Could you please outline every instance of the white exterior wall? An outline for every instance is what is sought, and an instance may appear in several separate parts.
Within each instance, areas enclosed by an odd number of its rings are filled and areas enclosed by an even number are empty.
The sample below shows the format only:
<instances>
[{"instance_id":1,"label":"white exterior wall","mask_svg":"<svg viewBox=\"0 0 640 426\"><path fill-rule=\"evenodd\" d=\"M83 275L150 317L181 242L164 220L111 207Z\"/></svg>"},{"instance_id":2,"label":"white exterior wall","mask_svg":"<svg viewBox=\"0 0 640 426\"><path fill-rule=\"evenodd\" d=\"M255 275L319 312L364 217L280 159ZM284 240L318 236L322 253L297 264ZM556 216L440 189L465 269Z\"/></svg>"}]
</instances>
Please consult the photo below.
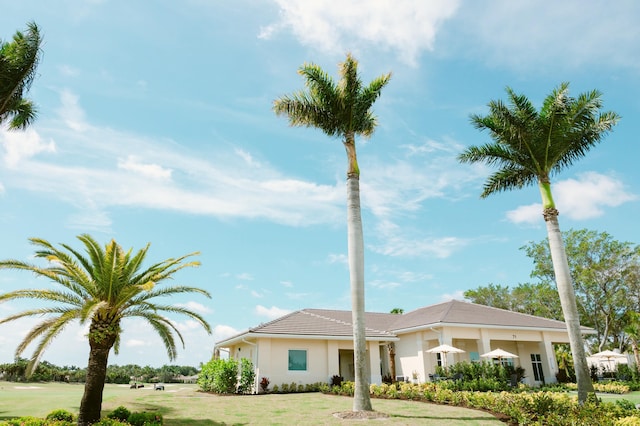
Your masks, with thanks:
<instances>
[{"instance_id":1,"label":"white exterior wall","mask_svg":"<svg viewBox=\"0 0 640 426\"><path fill-rule=\"evenodd\" d=\"M499 348L518 355L512 364L525 368L525 380L528 384L535 385L531 354L540 354L545 382L550 383L555 382L555 375L558 369L552 344L569 342L567 333L557 332L461 327L440 327L431 329L415 331L399 335L400 340L395 342L395 353L396 375L406 377L411 380L413 371L418 372L418 382L429 381L429 375L435 372L437 365L437 355L425 352L429 349L442 344L447 344L465 350L460 354L447 354L447 365L470 360L470 352L484 353ZM291 383L304 384L319 382L329 383L333 375L342 375L341 369L348 369L349 355L344 353L342 363L339 355L341 350L353 351L353 343L349 340L254 338L246 342L242 342L228 348L230 356L236 359L247 358L251 360L256 368L256 384L265 376L270 380L271 386ZM368 347L371 383L380 384L386 371L380 372L381 356L389 356L385 348L381 354L379 341L367 341ZM288 371L288 353L289 349L307 350L307 371ZM381 364L389 365L386 358Z\"/></svg>"}]
</instances>

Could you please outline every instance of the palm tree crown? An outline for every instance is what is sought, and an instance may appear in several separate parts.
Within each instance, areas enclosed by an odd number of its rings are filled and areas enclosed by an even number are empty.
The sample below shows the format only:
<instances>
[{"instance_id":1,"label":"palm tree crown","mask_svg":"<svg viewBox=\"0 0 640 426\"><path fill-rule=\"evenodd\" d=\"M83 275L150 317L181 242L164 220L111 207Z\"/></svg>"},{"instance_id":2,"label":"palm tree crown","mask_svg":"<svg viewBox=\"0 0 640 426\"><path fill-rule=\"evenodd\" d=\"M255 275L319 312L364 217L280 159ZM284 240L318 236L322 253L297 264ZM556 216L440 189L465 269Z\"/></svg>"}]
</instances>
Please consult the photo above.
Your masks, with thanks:
<instances>
[{"instance_id":1,"label":"palm tree crown","mask_svg":"<svg viewBox=\"0 0 640 426\"><path fill-rule=\"evenodd\" d=\"M11 42L0 42L0 124L8 120L9 129L24 129L35 119L36 109L33 102L23 97L29 90L36 75L36 71L41 55L40 47L42 40L39 29L35 23L27 23L27 29L26 33L16 32Z\"/></svg>"},{"instance_id":2,"label":"palm tree crown","mask_svg":"<svg viewBox=\"0 0 640 426\"><path fill-rule=\"evenodd\" d=\"M620 117L614 112L598 113L602 106L601 93L596 90L582 94L575 98L569 97L569 83L563 83L546 98L539 112L524 95L518 95L511 88L506 89L509 99L508 105L499 100L489 102L490 113L486 116L472 115L471 122L476 128L489 130L494 143L469 147L458 158L463 162L483 162L499 169L488 178L481 196L486 197L495 192L520 188L537 182L549 185L551 176L569 166L582 157L609 132ZM545 208L554 207L552 199L546 201Z\"/></svg>"},{"instance_id":3,"label":"palm tree crown","mask_svg":"<svg viewBox=\"0 0 640 426\"><path fill-rule=\"evenodd\" d=\"M349 168L348 175L360 175L355 155L355 147L351 150L350 145L354 144L354 135L371 136L378 122L370 109L391 77L390 72L373 80L365 88L357 72L358 62L349 54L344 62L339 66L340 81L336 84L331 77L316 64L305 64L299 69L299 73L304 77L307 90L302 90L281 97L274 102L274 111L279 115L286 115L291 125L320 128L328 136L342 137L349 156Z\"/></svg>"}]
</instances>

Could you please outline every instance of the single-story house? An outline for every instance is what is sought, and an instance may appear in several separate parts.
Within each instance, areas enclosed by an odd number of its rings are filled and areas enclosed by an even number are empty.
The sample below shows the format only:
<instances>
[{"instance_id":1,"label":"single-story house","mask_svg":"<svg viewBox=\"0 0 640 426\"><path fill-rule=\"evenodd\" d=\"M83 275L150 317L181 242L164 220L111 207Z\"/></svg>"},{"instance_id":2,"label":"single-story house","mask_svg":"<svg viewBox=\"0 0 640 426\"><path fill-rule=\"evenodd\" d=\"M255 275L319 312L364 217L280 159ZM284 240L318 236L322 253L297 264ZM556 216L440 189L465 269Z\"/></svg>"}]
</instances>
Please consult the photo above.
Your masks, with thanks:
<instances>
[{"instance_id":1,"label":"single-story house","mask_svg":"<svg viewBox=\"0 0 640 426\"><path fill-rule=\"evenodd\" d=\"M453 300L418 309L404 314L378 313L366 312L366 339L371 383L380 384L384 376L391 376L395 366L395 375L411 378L416 377L419 382L427 381L438 365L451 365L457 362L479 362L481 354L500 348L518 356L512 363L525 369L525 381L532 385L554 382L558 368L553 345L569 342L566 326L563 322L457 300ZM341 376L346 380L354 380L352 321L351 311L320 309L301 309L216 343L214 353L227 350L230 357L238 359L245 358L251 360L256 370L256 383L266 376L272 384L330 382L333 375ZM448 344L465 352L459 353L430 353L426 351L442 344ZM594 330L584 327L583 332L590 335Z\"/></svg>"}]
</instances>

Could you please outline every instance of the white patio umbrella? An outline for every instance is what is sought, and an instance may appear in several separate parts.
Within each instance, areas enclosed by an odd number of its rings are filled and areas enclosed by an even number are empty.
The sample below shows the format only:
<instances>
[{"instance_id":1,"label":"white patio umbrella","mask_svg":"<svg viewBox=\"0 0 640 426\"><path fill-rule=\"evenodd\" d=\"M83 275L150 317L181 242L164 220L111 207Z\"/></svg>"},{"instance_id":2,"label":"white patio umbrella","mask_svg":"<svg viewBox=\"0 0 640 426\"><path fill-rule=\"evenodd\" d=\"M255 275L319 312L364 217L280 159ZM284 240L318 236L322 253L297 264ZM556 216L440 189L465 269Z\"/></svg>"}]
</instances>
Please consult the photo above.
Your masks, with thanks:
<instances>
[{"instance_id":1,"label":"white patio umbrella","mask_svg":"<svg viewBox=\"0 0 640 426\"><path fill-rule=\"evenodd\" d=\"M446 355L448 353L464 353L465 351L447 344L443 344L427 350L425 351L428 353L439 353L446 354L443 358L443 366L446 367Z\"/></svg>"},{"instance_id":2,"label":"white patio umbrella","mask_svg":"<svg viewBox=\"0 0 640 426\"><path fill-rule=\"evenodd\" d=\"M611 360L615 358L626 358L626 355L609 350L604 350L606 351L599 352L592 355L590 356L602 359L606 359L609 363L610 371L614 371L613 370L611 366Z\"/></svg>"},{"instance_id":3,"label":"white patio umbrella","mask_svg":"<svg viewBox=\"0 0 640 426\"><path fill-rule=\"evenodd\" d=\"M480 354L481 357L490 358L498 358L499 361L503 358L518 358L518 356L514 354L508 352L499 348L494 350L481 355Z\"/></svg>"}]
</instances>

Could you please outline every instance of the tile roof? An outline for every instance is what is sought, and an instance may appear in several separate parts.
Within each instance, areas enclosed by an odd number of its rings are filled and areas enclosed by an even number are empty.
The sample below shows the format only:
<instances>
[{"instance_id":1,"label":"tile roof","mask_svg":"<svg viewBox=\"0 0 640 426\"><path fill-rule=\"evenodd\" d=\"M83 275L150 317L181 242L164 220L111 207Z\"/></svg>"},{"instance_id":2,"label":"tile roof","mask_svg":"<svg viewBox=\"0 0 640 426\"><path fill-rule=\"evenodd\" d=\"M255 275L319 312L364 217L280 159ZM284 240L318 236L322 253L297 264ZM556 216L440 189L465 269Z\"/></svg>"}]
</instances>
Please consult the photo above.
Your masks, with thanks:
<instances>
[{"instance_id":1,"label":"tile roof","mask_svg":"<svg viewBox=\"0 0 640 426\"><path fill-rule=\"evenodd\" d=\"M564 322L516 312L458 300L449 301L425 307L409 312L397 317L393 323L389 326L388 330L396 332L407 329L418 328L425 325L442 324L455 324L464 325L468 324L522 328L550 329L567 330Z\"/></svg>"},{"instance_id":2,"label":"tile roof","mask_svg":"<svg viewBox=\"0 0 640 426\"><path fill-rule=\"evenodd\" d=\"M396 340L398 334L418 329L444 325L467 325L541 329L565 331L567 326L563 322L457 300L453 300L418 309L404 314L379 313L367 312L365 318L367 338ZM303 337L321 336L352 337L352 311L317 309L305 309L293 312L264 324L259 325L237 335L220 341L217 345L235 340L249 334L254 336L262 334ZM583 326L583 331L589 332L593 330Z\"/></svg>"}]
</instances>

